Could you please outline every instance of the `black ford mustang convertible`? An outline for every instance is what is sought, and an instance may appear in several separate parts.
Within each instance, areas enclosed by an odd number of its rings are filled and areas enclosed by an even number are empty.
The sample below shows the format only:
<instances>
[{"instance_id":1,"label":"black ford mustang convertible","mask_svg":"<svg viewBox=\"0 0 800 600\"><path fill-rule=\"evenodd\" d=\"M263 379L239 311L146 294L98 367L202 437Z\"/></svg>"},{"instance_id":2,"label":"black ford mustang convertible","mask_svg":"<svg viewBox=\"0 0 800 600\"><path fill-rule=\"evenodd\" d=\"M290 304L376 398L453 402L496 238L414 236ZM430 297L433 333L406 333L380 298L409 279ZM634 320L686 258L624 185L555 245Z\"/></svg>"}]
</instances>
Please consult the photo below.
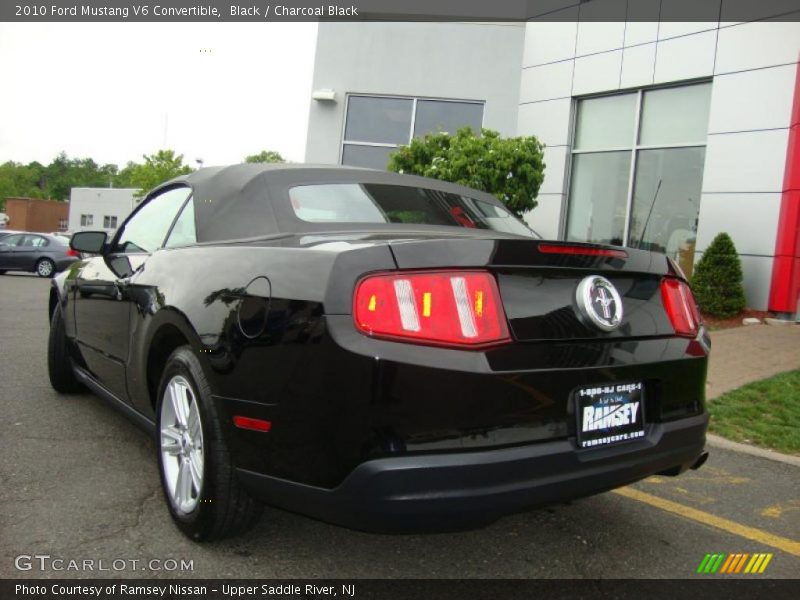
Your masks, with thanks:
<instances>
[{"instance_id":1,"label":"black ford mustang convertible","mask_svg":"<svg viewBox=\"0 0 800 600\"><path fill-rule=\"evenodd\" d=\"M260 516L262 502L358 529L383 531L438 530L482 525L510 512L609 490L657 473L676 474L703 463L706 422L704 391L709 344L690 291L678 267L665 256L630 248L541 240L490 195L456 185L409 176L337 167L243 165L203 169L154 189L109 240L103 232L81 232L71 238L74 251L95 254L54 278L50 296L49 376L55 389L66 394L88 386L157 438L162 489L175 522L191 539L210 540L245 530Z\"/></svg>"}]
</instances>

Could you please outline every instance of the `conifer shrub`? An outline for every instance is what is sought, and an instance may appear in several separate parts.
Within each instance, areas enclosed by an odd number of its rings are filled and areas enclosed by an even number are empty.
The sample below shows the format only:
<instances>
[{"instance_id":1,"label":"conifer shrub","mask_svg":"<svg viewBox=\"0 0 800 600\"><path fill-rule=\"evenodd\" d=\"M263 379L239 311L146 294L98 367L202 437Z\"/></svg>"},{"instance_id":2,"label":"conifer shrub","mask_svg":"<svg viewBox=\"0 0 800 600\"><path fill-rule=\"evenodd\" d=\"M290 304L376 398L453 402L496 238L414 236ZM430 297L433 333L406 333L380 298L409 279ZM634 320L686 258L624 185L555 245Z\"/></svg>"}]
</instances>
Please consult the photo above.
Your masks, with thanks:
<instances>
[{"instance_id":1,"label":"conifer shrub","mask_svg":"<svg viewBox=\"0 0 800 600\"><path fill-rule=\"evenodd\" d=\"M708 247L695 267L691 283L692 289L700 309L704 313L717 318L728 318L739 314L745 307L745 298L742 280L742 271L741 262L732 239L728 234L723 232L717 235Z\"/></svg>"}]
</instances>

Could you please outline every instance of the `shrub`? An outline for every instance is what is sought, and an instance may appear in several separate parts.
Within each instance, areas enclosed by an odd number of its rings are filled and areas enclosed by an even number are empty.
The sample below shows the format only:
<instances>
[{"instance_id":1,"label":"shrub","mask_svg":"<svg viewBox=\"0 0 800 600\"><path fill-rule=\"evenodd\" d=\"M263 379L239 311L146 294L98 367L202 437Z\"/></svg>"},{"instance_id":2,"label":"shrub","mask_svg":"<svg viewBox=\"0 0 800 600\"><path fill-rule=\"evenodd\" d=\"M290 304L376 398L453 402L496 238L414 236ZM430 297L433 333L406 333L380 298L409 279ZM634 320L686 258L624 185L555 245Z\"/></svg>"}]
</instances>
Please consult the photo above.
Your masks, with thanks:
<instances>
[{"instance_id":1,"label":"shrub","mask_svg":"<svg viewBox=\"0 0 800 600\"><path fill-rule=\"evenodd\" d=\"M257 154L245 156L244 162L249 163L285 163L286 161L278 151L264 150Z\"/></svg>"},{"instance_id":2,"label":"shrub","mask_svg":"<svg viewBox=\"0 0 800 600\"><path fill-rule=\"evenodd\" d=\"M504 203L512 212L521 217L524 213L535 208L537 194L544 178L543 145L533 136L509 138L501 138L498 132L485 129L478 136L468 126L457 131L455 135L444 133L428 134L422 139L417 138L391 155L388 170L396 172L423 176L460 184L490 193Z\"/></svg>"},{"instance_id":3,"label":"shrub","mask_svg":"<svg viewBox=\"0 0 800 600\"><path fill-rule=\"evenodd\" d=\"M694 294L701 311L712 316L720 318L726 318L734 316L742 311L745 307L745 299L742 281L742 273L741 262L732 239L727 233L719 233L710 244L697 264L691 282Z\"/></svg>"}]
</instances>

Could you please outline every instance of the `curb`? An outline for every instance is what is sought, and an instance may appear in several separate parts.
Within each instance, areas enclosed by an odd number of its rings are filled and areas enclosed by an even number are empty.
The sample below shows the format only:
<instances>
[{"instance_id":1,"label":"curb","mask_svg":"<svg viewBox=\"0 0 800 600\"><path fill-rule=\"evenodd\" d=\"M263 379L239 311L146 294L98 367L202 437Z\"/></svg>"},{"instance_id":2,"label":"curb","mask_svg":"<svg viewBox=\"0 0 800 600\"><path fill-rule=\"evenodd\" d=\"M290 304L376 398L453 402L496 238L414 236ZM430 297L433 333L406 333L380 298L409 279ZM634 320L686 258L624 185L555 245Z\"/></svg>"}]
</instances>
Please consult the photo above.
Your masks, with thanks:
<instances>
[{"instance_id":1,"label":"curb","mask_svg":"<svg viewBox=\"0 0 800 600\"><path fill-rule=\"evenodd\" d=\"M800 456L794 456L785 454L770 450L764 449L741 443L731 441L725 438L709 433L706 437L707 445L750 455L800 467Z\"/></svg>"}]
</instances>

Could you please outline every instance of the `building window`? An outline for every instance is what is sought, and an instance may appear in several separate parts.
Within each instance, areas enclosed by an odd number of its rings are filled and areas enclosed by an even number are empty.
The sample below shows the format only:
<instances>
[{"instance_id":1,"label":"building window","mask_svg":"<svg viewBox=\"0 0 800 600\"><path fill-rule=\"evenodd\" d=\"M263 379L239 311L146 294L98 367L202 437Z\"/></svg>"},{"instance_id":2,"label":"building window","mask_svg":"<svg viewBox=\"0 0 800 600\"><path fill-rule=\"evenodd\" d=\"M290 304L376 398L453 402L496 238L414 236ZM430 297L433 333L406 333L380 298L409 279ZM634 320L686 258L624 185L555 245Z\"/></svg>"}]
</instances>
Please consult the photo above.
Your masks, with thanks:
<instances>
[{"instance_id":1,"label":"building window","mask_svg":"<svg viewBox=\"0 0 800 600\"><path fill-rule=\"evenodd\" d=\"M566 232L566 239L627 246L663 252L676 259L687 274L691 274L702 184L711 84L700 84L647 90L578 100L576 118Z\"/></svg>"},{"instance_id":2,"label":"building window","mask_svg":"<svg viewBox=\"0 0 800 600\"><path fill-rule=\"evenodd\" d=\"M475 131L480 131L483 119L484 103L477 101L449 100L378 96L348 95L344 136L342 144L340 163L347 165L383 169L387 166L390 154L400 146L409 143L412 138L421 137L428 133L445 132L453 134L461 127L470 126Z\"/></svg>"},{"instance_id":3,"label":"building window","mask_svg":"<svg viewBox=\"0 0 800 600\"><path fill-rule=\"evenodd\" d=\"M81 214L80 223L82 227L92 226L93 224L93 215L91 214Z\"/></svg>"},{"instance_id":4,"label":"building window","mask_svg":"<svg viewBox=\"0 0 800 600\"><path fill-rule=\"evenodd\" d=\"M68 219L66 218L60 218L59 221L59 228L58 226L59 231L66 231L68 228Z\"/></svg>"},{"instance_id":5,"label":"building window","mask_svg":"<svg viewBox=\"0 0 800 600\"><path fill-rule=\"evenodd\" d=\"M106 215L104 218L104 229L116 229L117 225L117 216L110 216Z\"/></svg>"}]
</instances>

